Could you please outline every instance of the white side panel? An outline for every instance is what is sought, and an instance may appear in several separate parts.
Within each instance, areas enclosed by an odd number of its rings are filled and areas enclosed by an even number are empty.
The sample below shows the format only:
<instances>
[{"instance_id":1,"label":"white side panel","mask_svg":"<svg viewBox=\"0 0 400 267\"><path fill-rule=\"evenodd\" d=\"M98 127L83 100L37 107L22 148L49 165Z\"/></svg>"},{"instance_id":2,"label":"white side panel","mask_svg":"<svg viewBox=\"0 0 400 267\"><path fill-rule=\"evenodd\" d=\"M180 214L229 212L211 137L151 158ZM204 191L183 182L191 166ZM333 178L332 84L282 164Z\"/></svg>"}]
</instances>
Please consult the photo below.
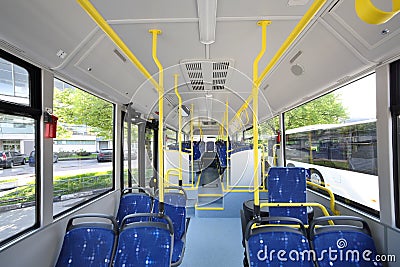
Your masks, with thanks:
<instances>
[{"instance_id":1,"label":"white side panel","mask_svg":"<svg viewBox=\"0 0 400 267\"><path fill-rule=\"evenodd\" d=\"M178 169L179 167L179 152L174 150L166 150L164 153L164 165L165 175L166 175L168 170L172 168L174 168ZM187 154L183 154L181 155L182 159L182 177L184 185L189 183L190 174L189 155ZM172 175L169 178L170 183L178 185L178 176ZM173 175L177 172L172 172Z\"/></svg>"},{"instance_id":2,"label":"white side panel","mask_svg":"<svg viewBox=\"0 0 400 267\"><path fill-rule=\"evenodd\" d=\"M70 216L68 216L46 227L41 229L4 250L5 251L0 252L1 266L16 266L49 267L53 267L57 260L65 232L67 222ZM84 213L101 213L115 215L116 213L116 204L119 203L119 196L118 192L114 192L83 208L73 215Z\"/></svg>"},{"instance_id":3,"label":"white side panel","mask_svg":"<svg viewBox=\"0 0 400 267\"><path fill-rule=\"evenodd\" d=\"M230 186L253 186L254 161L254 154L253 156L254 150L246 150L235 153L231 155L231 175ZM261 162L261 151L259 151L259 162ZM261 171L261 168L258 169Z\"/></svg>"}]
</instances>

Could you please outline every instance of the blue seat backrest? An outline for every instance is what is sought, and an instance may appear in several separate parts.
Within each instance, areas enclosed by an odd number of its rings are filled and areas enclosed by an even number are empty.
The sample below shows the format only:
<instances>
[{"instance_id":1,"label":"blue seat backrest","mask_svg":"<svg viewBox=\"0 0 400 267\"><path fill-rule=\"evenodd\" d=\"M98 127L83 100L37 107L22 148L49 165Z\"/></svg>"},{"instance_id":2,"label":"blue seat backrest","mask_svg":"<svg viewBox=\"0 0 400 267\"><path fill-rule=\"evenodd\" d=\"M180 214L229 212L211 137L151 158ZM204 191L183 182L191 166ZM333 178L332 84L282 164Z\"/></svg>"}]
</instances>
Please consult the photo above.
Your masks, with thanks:
<instances>
[{"instance_id":1,"label":"blue seat backrest","mask_svg":"<svg viewBox=\"0 0 400 267\"><path fill-rule=\"evenodd\" d=\"M150 196L146 194L142 193L128 193L121 196L120 203L117 214L117 222L120 224L125 216L130 214L141 213L147 213L151 212L152 204L152 200ZM132 218L128 223L135 221L148 220L143 218Z\"/></svg>"},{"instance_id":2,"label":"blue seat backrest","mask_svg":"<svg viewBox=\"0 0 400 267\"><path fill-rule=\"evenodd\" d=\"M164 193L164 212L172 221L174 229L174 239L181 239L185 233L186 229L186 199L184 194L178 193ZM154 199L154 212L157 213L159 212L159 203L158 199ZM162 219L154 219L155 221L158 220L160 221Z\"/></svg>"},{"instance_id":3,"label":"blue seat backrest","mask_svg":"<svg viewBox=\"0 0 400 267\"><path fill-rule=\"evenodd\" d=\"M200 142L193 142L193 151L194 149L193 154L194 160L196 160L200 159L201 155L200 148Z\"/></svg>"},{"instance_id":4,"label":"blue seat backrest","mask_svg":"<svg viewBox=\"0 0 400 267\"><path fill-rule=\"evenodd\" d=\"M148 267L152 266L157 267L170 267L171 253L173 246L173 242L169 231L165 228L155 227L153 222L139 222L127 227L120 232L116 252L114 259L114 267L144 266ZM137 226L131 227L136 224L140 224Z\"/></svg>"},{"instance_id":5,"label":"blue seat backrest","mask_svg":"<svg viewBox=\"0 0 400 267\"><path fill-rule=\"evenodd\" d=\"M318 267L329 267L333 266L338 267L347 267L351 266L360 267L369 267L382 266L381 262L375 262L377 252L372 237L362 232L349 230L341 230L337 231L332 231L324 232L315 235L313 242L314 249L317 255L322 255L323 251L331 251L335 250L330 258L329 253L325 253L325 257L320 256L318 262ZM362 255L367 250L367 254Z\"/></svg>"},{"instance_id":6,"label":"blue seat backrest","mask_svg":"<svg viewBox=\"0 0 400 267\"><path fill-rule=\"evenodd\" d=\"M302 234L300 232L279 230L268 232L263 232L254 234L247 240L248 257L252 267L279 267L283 266L288 267L313 267L312 257L311 260L306 257L302 260L303 251L310 251L310 247L307 238ZM280 254L278 259L278 251L285 251L285 255ZM300 257L297 261L296 255ZM292 256L295 260L291 260Z\"/></svg>"},{"instance_id":7,"label":"blue seat backrest","mask_svg":"<svg viewBox=\"0 0 400 267\"><path fill-rule=\"evenodd\" d=\"M70 267L77 266L75 267L86 266L90 267L101 266L99 267L111 266L115 237L115 233L113 230L96 226L83 226L74 228L66 232L60 254L57 262L56 267L63 267L67 266Z\"/></svg>"},{"instance_id":8,"label":"blue seat backrest","mask_svg":"<svg viewBox=\"0 0 400 267\"><path fill-rule=\"evenodd\" d=\"M224 168L227 166L227 153L226 142L222 141L217 141L216 143L215 141L216 149L219 161L221 167Z\"/></svg>"},{"instance_id":9,"label":"blue seat backrest","mask_svg":"<svg viewBox=\"0 0 400 267\"><path fill-rule=\"evenodd\" d=\"M308 174L307 169L295 167L294 168L280 167L271 167L269 170L267 179L268 197L268 201L271 203L306 203L306 178ZM270 216L292 217L300 219L304 224L308 224L307 207L270 207L269 212Z\"/></svg>"}]
</instances>

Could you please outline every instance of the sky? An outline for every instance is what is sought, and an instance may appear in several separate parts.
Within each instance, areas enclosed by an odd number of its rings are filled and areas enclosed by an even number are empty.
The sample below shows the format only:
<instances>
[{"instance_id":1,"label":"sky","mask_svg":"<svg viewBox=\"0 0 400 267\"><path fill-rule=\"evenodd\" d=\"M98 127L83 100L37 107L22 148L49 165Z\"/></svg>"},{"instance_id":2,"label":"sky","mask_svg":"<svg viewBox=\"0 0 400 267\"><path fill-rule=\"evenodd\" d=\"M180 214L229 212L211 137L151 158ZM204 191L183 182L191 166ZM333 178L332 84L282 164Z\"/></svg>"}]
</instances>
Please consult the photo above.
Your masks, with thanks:
<instances>
[{"instance_id":1,"label":"sky","mask_svg":"<svg viewBox=\"0 0 400 267\"><path fill-rule=\"evenodd\" d=\"M354 82L336 91L335 93L340 95L340 97L344 106L347 110L349 115L349 120L353 121L356 119L372 119L376 118L376 90L375 73Z\"/></svg>"}]
</instances>

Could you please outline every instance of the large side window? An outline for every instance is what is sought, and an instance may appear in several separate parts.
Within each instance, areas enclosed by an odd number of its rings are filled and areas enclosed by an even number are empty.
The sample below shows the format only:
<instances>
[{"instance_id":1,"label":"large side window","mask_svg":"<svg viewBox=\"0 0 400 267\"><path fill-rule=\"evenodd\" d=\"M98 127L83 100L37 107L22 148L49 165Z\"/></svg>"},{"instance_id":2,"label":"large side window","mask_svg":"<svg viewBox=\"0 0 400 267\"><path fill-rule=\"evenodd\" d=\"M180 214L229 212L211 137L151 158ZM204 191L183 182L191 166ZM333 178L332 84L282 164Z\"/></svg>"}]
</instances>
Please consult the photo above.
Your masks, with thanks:
<instances>
[{"instance_id":1,"label":"large side window","mask_svg":"<svg viewBox=\"0 0 400 267\"><path fill-rule=\"evenodd\" d=\"M261 144L263 144L262 156L263 156L265 163L265 170L272 166L281 166L282 163L280 157L281 142L280 141L281 137L279 116L276 116L264 122L259 125L259 139Z\"/></svg>"},{"instance_id":2,"label":"large side window","mask_svg":"<svg viewBox=\"0 0 400 267\"><path fill-rule=\"evenodd\" d=\"M41 95L40 80L40 69L33 66L0 50L0 219L0 244L4 243L13 238L27 231L39 226L38 219L38 205L39 193L38 178L39 168L31 168L28 163L31 153L39 144L39 121L41 113L40 104Z\"/></svg>"},{"instance_id":3,"label":"large side window","mask_svg":"<svg viewBox=\"0 0 400 267\"><path fill-rule=\"evenodd\" d=\"M113 104L59 80L55 79L54 86L54 114L58 117L57 136L54 140L53 151L53 163L54 190L53 211L54 215L59 214L99 195L112 189L113 185L114 140L113 135L113 115L114 109Z\"/></svg>"},{"instance_id":4,"label":"large side window","mask_svg":"<svg viewBox=\"0 0 400 267\"><path fill-rule=\"evenodd\" d=\"M124 153L123 170L123 180L124 188L134 186L139 186L138 159L138 125L126 122L127 116L124 123L124 136L123 149ZM128 156L130 151L130 157ZM129 148L130 145L130 150Z\"/></svg>"},{"instance_id":5,"label":"large side window","mask_svg":"<svg viewBox=\"0 0 400 267\"><path fill-rule=\"evenodd\" d=\"M399 60L391 64L390 69L390 78L391 100L391 107L393 127L393 143L394 165L393 163L394 171L393 173L394 177L395 207L396 215L396 226L400 229L400 60Z\"/></svg>"},{"instance_id":6,"label":"large side window","mask_svg":"<svg viewBox=\"0 0 400 267\"><path fill-rule=\"evenodd\" d=\"M377 172L376 108L376 87L375 74L370 74L339 89L305 104L285 113L285 134L286 138L285 153L287 166L301 166L311 169L311 181L322 185L332 190L340 200L375 215L379 215L379 186Z\"/></svg>"}]
</instances>

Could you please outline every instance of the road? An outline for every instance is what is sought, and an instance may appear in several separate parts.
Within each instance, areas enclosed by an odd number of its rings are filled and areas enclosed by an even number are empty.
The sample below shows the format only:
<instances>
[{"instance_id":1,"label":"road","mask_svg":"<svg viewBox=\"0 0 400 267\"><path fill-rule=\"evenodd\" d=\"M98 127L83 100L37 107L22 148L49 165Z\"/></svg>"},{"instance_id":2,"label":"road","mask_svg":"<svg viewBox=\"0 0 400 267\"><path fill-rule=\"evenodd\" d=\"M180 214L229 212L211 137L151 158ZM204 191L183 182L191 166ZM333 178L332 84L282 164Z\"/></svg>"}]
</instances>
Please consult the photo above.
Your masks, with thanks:
<instances>
[{"instance_id":1,"label":"road","mask_svg":"<svg viewBox=\"0 0 400 267\"><path fill-rule=\"evenodd\" d=\"M111 170L112 168L112 162L106 162L98 163L96 159L91 159L89 160L77 160L59 161L53 164L53 175L56 176L73 175L90 172L95 172ZM28 165L22 165L16 166L10 169L0 169L0 182L2 181L20 177L33 177L35 168ZM138 160L132 160L132 168L137 168Z\"/></svg>"},{"instance_id":2,"label":"road","mask_svg":"<svg viewBox=\"0 0 400 267\"><path fill-rule=\"evenodd\" d=\"M0 211L0 241L21 231L34 223L35 213L35 207L27 207L25 208L17 208L12 210ZM53 165L53 172L54 176L74 175L84 173L112 170L112 162L98 163L96 159L91 160L80 160L60 161L54 164ZM34 181L35 177L34 174L35 168L28 165L22 165L20 166L15 166L10 169L0 169L0 196L7 193L7 190L19 186L26 185L29 181ZM78 202L84 201L85 197L81 198L70 199L53 203L54 213L56 214L65 209L74 205ZM138 161L134 160L132 163L132 168L137 168ZM127 166L127 162L125 161L125 166Z\"/></svg>"}]
</instances>

